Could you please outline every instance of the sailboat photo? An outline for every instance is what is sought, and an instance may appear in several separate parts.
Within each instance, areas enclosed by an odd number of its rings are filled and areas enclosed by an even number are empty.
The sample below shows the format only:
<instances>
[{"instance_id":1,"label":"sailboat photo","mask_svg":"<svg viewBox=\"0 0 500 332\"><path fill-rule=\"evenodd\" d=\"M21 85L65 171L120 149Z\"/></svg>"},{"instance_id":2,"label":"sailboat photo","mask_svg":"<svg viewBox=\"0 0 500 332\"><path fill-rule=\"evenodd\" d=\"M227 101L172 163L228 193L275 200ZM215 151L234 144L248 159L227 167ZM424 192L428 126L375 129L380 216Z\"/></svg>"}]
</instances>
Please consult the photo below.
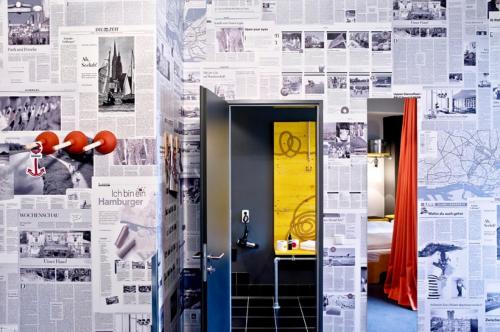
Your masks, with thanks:
<instances>
[{"instance_id":1,"label":"sailboat photo","mask_svg":"<svg viewBox=\"0 0 500 332\"><path fill-rule=\"evenodd\" d=\"M122 99L121 99L123 103L134 103L135 101L134 86L134 55L132 50L132 52L131 61L129 67L129 69L127 73L127 76L124 82L124 93Z\"/></svg>"},{"instance_id":2,"label":"sailboat photo","mask_svg":"<svg viewBox=\"0 0 500 332\"><path fill-rule=\"evenodd\" d=\"M134 37L101 37L99 40L99 60L100 66L98 71L99 87L99 112L133 112L135 101L135 71L134 48ZM124 72L124 64L128 64L128 68Z\"/></svg>"}]
</instances>

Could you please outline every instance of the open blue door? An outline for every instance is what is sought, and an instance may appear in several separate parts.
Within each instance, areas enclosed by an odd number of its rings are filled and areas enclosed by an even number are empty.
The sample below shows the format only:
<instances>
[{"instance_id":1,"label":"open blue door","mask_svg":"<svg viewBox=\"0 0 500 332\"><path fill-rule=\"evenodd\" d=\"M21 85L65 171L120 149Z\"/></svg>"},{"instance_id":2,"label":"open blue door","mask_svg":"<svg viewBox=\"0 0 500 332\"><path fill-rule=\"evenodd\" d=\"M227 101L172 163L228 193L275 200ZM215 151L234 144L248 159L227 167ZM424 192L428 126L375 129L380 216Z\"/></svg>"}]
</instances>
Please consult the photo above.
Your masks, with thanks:
<instances>
[{"instance_id":1,"label":"open blue door","mask_svg":"<svg viewBox=\"0 0 500 332\"><path fill-rule=\"evenodd\" d=\"M230 217L230 177L229 106L226 102L204 87L200 87L201 134L201 268L203 281L202 286L202 330L209 332L231 332L231 273L230 248L231 244Z\"/></svg>"}]
</instances>

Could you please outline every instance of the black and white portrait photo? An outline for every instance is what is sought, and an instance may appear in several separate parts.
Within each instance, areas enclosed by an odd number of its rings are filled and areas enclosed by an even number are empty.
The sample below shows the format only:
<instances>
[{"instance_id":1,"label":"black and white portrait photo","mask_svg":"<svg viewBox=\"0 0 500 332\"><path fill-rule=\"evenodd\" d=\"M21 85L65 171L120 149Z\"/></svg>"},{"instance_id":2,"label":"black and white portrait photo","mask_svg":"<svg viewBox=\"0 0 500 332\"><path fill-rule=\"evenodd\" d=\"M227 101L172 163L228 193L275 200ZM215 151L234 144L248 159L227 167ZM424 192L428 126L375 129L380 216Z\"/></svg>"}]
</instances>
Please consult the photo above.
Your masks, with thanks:
<instances>
[{"instance_id":1,"label":"black and white portrait photo","mask_svg":"<svg viewBox=\"0 0 500 332\"><path fill-rule=\"evenodd\" d=\"M134 46L134 37L130 36L122 37L99 37L99 67L98 74L99 112L135 112L135 69Z\"/></svg>"},{"instance_id":2,"label":"black and white portrait photo","mask_svg":"<svg viewBox=\"0 0 500 332\"><path fill-rule=\"evenodd\" d=\"M0 97L0 131L32 131L61 130L61 96L9 96L7 97Z\"/></svg>"},{"instance_id":3,"label":"black and white portrait photo","mask_svg":"<svg viewBox=\"0 0 500 332\"><path fill-rule=\"evenodd\" d=\"M244 52L244 28L240 27L231 27L229 28L221 28L217 29L216 33L216 37L218 45L218 52Z\"/></svg>"},{"instance_id":4,"label":"black and white portrait photo","mask_svg":"<svg viewBox=\"0 0 500 332\"><path fill-rule=\"evenodd\" d=\"M288 31L283 31L282 34L282 51L301 52L302 50L302 32L298 31L286 32Z\"/></svg>"},{"instance_id":5,"label":"black and white portrait photo","mask_svg":"<svg viewBox=\"0 0 500 332\"><path fill-rule=\"evenodd\" d=\"M305 31L304 34L304 44L306 49L317 48L323 49L324 47L324 32L322 31Z\"/></svg>"},{"instance_id":6,"label":"black and white portrait photo","mask_svg":"<svg viewBox=\"0 0 500 332\"><path fill-rule=\"evenodd\" d=\"M346 49L347 45L347 32L345 31L331 31L327 32L327 48L330 49Z\"/></svg>"},{"instance_id":7,"label":"black and white portrait photo","mask_svg":"<svg viewBox=\"0 0 500 332\"><path fill-rule=\"evenodd\" d=\"M25 0L21 1L15 0L8 0L8 45L49 45L50 41L50 10L48 6L49 1L45 0Z\"/></svg>"}]
</instances>

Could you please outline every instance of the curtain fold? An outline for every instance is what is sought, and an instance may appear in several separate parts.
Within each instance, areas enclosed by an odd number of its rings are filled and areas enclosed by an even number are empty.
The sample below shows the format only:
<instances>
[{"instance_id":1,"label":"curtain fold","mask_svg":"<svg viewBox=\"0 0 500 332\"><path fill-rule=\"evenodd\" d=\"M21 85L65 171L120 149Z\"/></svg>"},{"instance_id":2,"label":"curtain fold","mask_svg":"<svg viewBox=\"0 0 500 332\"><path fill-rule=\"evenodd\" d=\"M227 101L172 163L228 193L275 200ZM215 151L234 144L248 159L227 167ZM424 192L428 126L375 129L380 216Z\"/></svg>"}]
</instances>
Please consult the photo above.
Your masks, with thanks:
<instances>
[{"instance_id":1,"label":"curtain fold","mask_svg":"<svg viewBox=\"0 0 500 332\"><path fill-rule=\"evenodd\" d=\"M402 126L399 168L397 180L394 227L391 251L384 291L390 299L394 300L400 305L410 307L413 311L417 309L417 194L417 99L408 97L404 102L403 127Z\"/></svg>"}]
</instances>

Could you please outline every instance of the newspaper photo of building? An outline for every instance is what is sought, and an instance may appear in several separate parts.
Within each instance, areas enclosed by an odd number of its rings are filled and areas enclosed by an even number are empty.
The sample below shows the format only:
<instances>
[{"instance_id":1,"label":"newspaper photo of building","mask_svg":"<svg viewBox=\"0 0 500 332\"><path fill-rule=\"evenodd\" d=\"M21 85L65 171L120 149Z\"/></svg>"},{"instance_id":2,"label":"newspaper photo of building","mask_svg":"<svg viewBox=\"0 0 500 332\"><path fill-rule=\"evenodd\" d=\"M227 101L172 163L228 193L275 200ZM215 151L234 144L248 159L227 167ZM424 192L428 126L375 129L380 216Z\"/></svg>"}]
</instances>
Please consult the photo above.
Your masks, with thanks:
<instances>
[{"instance_id":1,"label":"newspaper photo of building","mask_svg":"<svg viewBox=\"0 0 500 332\"><path fill-rule=\"evenodd\" d=\"M21 1L13 0L8 0L8 39L9 45L48 45L50 42L50 19L49 0L25 0Z\"/></svg>"}]
</instances>

